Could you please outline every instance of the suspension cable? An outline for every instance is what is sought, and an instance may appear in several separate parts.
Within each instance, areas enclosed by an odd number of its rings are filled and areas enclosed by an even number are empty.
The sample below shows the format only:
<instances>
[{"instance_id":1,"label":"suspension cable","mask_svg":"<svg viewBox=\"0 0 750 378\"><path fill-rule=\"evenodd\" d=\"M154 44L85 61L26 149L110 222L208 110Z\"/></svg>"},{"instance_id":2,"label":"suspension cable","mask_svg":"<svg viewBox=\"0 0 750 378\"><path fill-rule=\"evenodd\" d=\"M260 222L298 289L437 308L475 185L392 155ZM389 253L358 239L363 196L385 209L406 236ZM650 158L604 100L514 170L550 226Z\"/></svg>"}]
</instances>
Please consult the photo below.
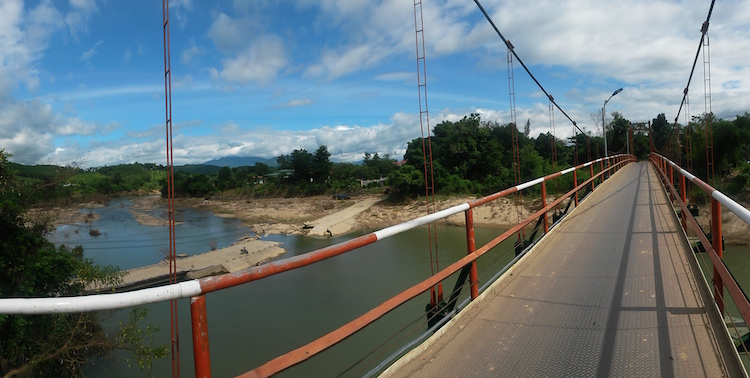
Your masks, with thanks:
<instances>
[{"instance_id":1,"label":"suspension cable","mask_svg":"<svg viewBox=\"0 0 750 378\"><path fill-rule=\"evenodd\" d=\"M503 41L511 52L522 66L531 78L543 92L547 97L568 120L582 133L586 135L577 125L577 123L556 103L554 99L544 88L534 76L515 51L513 46L502 34L478 0L474 0L478 7L497 34Z\"/></svg>"},{"instance_id":2,"label":"suspension cable","mask_svg":"<svg viewBox=\"0 0 750 378\"><path fill-rule=\"evenodd\" d=\"M688 95L689 88L697 63L699 57L703 47L704 39L708 30L710 18L715 4L715 0L712 0L710 6L706 19L701 28L701 36L690 73L687 83L683 92L683 97L675 119L676 124L684 104Z\"/></svg>"},{"instance_id":3,"label":"suspension cable","mask_svg":"<svg viewBox=\"0 0 750 378\"><path fill-rule=\"evenodd\" d=\"M699 56L704 46L704 40L707 34L711 17L715 2L715 0L712 0L708 12L706 19L703 23L701 29L701 35L687 83L683 91L683 96L675 118L674 124L666 143L669 143L673 136L674 131L677 125L682 108L686 105L690 84L692 80Z\"/></svg>"}]
</instances>

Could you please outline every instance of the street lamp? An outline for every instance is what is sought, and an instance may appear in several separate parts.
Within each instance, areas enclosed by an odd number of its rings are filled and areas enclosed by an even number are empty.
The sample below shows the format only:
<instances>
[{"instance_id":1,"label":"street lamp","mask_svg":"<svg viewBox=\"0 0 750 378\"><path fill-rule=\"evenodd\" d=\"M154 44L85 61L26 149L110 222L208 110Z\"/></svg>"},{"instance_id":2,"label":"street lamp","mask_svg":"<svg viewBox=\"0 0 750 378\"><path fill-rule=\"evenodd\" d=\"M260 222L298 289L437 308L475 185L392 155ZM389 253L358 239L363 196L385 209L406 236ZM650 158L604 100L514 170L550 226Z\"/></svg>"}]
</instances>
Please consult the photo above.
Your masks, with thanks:
<instances>
[{"instance_id":1,"label":"street lamp","mask_svg":"<svg viewBox=\"0 0 750 378\"><path fill-rule=\"evenodd\" d=\"M605 111L606 105L610 99L619 93L623 91L623 88L618 88L620 89L615 90L610 97L606 100L604 102L602 110L602 116L603 130L605 149L605 158L607 158L607 163L608 161L608 150L607 143L606 130Z\"/></svg>"}]
</instances>

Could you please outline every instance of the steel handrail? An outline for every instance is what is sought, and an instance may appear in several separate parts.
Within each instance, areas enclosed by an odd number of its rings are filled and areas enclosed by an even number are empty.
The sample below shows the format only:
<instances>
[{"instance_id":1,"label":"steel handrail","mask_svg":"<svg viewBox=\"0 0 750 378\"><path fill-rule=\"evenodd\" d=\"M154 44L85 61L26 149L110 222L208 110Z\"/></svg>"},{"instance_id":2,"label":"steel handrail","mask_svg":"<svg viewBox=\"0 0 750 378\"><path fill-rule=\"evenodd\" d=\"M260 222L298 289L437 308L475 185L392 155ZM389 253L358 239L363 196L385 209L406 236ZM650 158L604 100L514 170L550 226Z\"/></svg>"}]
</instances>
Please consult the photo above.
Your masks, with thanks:
<instances>
[{"instance_id":1,"label":"steel handrail","mask_svg":"<svg viewBox=\"0 0 750 378\"><path fill-rule=\"evenodd\" d=\"M502 191L425 216L392 226L340 243L304 254L252 267L236 272L152 288L123 293L96 294L87 296L40 298L0 298L0 314L38 314L83 312L118 309L182 298L191 298L191 310L196 376L210 376L210 364L205 299L207 293L247 283L273 275L315 263L461 212L465 212L467 216L467 234L472 233L469 253L463 258L445 268L433 276L401 293L340 328L303 347L272 360L250 372L246 376L273 374L302 361L344 339L383 315L432 287L468 264L476 264L476 259L539 217L544 217L546 234L548 230L547 213L565 199L574 195L578 204L578 192L590 184L593 190L596 179L635 160L635 156L622 154L597 159L508 188ZM548 204L525 220L478 249L473 251L473 221L471 217L472 209L508 195L541 184L542 188L542 200L546 204L545 182L573 172L575 188ZM590 178L578 185L577 170L587 167L591 170ZM477 281L475 265L470 279L472 287L471 298L476 298ZM606 169L603 163L608 160L616 162ZM593 168L598 162L601 170L595 175Z\"/></svg>"},{"instance_id":2,"label":"steel handrail","mask_svg":"<svg viewBox=\"0 0 750 378\"><path fill-rule=\"evenodd\" d=\"M721 224L721 206L722 204L750 226L750 211L738 203L660 154L651 153L651 161L665 185L675 198L679 198L683 230L687 233L689 225L691 230L695 232L705 249L714 267L714 300L720 312L724 316L723 287L725 286L745 322L750 325L750 302L726 266L723 261L722 229ZM686 187L685 183L686 179L707 193L711 198L711 232L712 240L709 244L708 238L688 209L686 203ZM679 195L673 184L675 170L681 175L680 182L680 190ZM666 175L669 168L669 176Z\"/></svg>"},{"instance_id":3,"label":"steel handrail","mask_svg":"<svg viewBox=\"0 0 750 378\"><path fill-rule=\"evenodd\" d=\"M475 251L470 251L467 255L423 281L405 290L373 309L335 330L303 346L276 358L239 377L267 377L275 374L299 363L332 346L357 332L369 324L408 301L425 292L438 283L470 264L475 264L478 258L541 216L546 217L548 212L567 198L577 194L582 189L607 172L616 170L630 162L635 161L635 157L627 155L617 155L608 157L616 162L577 186L502 234ZM579 169L607 159L602 158L527 182L483 198L447 209L462 208L468 205L465 211L469 213L472 208L538 184L544 185L545 181L556 178ZM475 277L471 279L472 286L476 281ZM466 228L473 227L473 224L467 224ZM472 291L472 299L477 298ZM542 197L546 196L542 190Z\"/></svg>"},{"instance_id":4,"label":"steel handrail","mask_svg":"<svg viewBox=\"0 0 750 378\"><path fill-rule=\"evenodd\" d=\"M69 297L27 298L0 298L0 314L28 314L69 313L119 309L182 298L187 298L247 283L272 275L305 266L372 243L383 238L389 237L466 210L530 187L543 181L558 177L577 169L592 166L605 158L599 159L521 184L482 198L446 209L430 215L421 217L376 231L332 246L326 247L304 254L249 268L236 272L186 281L179 283L122 293L108 293Z\"/></svg>"}]
</instances>

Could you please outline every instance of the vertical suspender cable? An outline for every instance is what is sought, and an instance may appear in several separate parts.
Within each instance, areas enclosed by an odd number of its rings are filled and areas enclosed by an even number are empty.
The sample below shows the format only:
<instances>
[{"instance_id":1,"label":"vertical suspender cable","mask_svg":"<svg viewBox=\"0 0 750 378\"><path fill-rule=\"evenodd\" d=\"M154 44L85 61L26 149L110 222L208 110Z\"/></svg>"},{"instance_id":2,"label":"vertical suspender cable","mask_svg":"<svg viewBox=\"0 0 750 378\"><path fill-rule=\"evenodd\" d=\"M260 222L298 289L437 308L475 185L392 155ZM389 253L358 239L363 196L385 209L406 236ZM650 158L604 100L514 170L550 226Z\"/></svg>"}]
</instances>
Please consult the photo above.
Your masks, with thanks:
<instances>
[{"instance_id":1,"label":"vertical suspender cable","mask_svg":"<svg viewBox=\"0 0 750 378\"><path fill-rule=\"evenodd\" d=\"M552 169L552 173L556 172L558 171L557 164L556 144L555 127L555 123L554 108L552 99L550 99L549 104L550 135L551 139L551 151ZM556 199L557 193L557 177L553 181L553 195ZM556 211L559 207L559 205L555 207Z\"/></svg>"},{"instance_id":2,"label":"vertical suspender cable","mask_svg":"<svg viewBox=\"0 0 750 378\"><path fill-rule=\"evenodd\" d=\"M712 122L713 115L712 111L711 98L710 58L710 51L708 29L708 22L703 23L702 31L706 37L703 40L704 96L704 128L706 143L706 156L707 164L706 183L715 187L714 168L713 137Z\"/></svg>"},{"instance_id":3,"label":"vertical suspender cable","mask_svg":"<svg viewBox=\"0 0 750 378\"><path fill-rule=\"evenodd\" d=\"M507 49L507 61L509 97L511 133L512 137L513 169L514 173L515 185L521 184L520 163L520 152L518 140L518 135L516 111L515 94L513 58L513 46L509 40L506 41ZM517 223L519 223L524 219L522 209L523 201L521 191L516 191L516 197ZM518 231L518 241L520 242L526 234L524 229Z\"/></svg>"},{"instance_id":4,"label":"vertical suspender cable","mask_svg":"<svg viewBox=\"0 0 750 378\"><path fill-rule=\"evenodd\" d=\"M479 1L480 0L473 0L497 34L506 45L509 51L521 65L530 77L557 108L573 125L577 130L587 137L587 143L590 147L590 137L580 129L575 121L557 104L549 93L543 87L516 53L512 44L502 34ZM589 147L589 162L591 159ZM514 119L512 124L516 124ZM513 109L515 109L515 105L513 105ZM512 117L516 116L512 113Z\"/></svg>"},{"instance_id":5,"label":"vertical suspender cable","mask_svg":"<svg viewBox=\"0 0 750 378\"><path fill-rule=\"evenodd\" d=\"M692 130L690 113L689 104L689 96L685 95L685 110L686 138L686 152L685 150L687 168L688 172L693 172L692 155ZM693 190L693 182L687 179L686 184L690 201L690 205L695 205L695 202Z\"/></svg>"},{"instance_id":6,"label":"vertical suspender cable","mask_svg":"<svg viewBox=\"0 0 750 378\"><path fill-rule=\"evenodd\" d=\"M163 30L165 97L165 118L167 169L167 199L169 222L169 255L170 283L177 283L176 251L174 196L174 167L173 160L172 127L171 82L171 64L169 18L169 11L168 0L163 0ZM170 301L172 365L172 369L173 377L180 377L179 354L179 337L177 304L177 300L174 299Z\"/></svg>"},{"instance_id":7,"label":"vertical suspender cable","mask_svg":"<svg viewBox=\"0 0 750 378\"><path fill-rule=\"evenodd\" d=\"M427 84L423 16L423 5L421 0L414 0L414 7L415 31L416 43L417 69L419 100L419 111L424 168L426 202L428 215L436 212L436 206L434 196L434 177L429 118L427 102ZM439 265L437 241L437 225L435 221L428 225L428 236L431 265L431 275L439 270ZM430 306L435 307L443 298L442 283L439 283L437 289L431 287L431 299Z\"/></svg>"}]
</instances>

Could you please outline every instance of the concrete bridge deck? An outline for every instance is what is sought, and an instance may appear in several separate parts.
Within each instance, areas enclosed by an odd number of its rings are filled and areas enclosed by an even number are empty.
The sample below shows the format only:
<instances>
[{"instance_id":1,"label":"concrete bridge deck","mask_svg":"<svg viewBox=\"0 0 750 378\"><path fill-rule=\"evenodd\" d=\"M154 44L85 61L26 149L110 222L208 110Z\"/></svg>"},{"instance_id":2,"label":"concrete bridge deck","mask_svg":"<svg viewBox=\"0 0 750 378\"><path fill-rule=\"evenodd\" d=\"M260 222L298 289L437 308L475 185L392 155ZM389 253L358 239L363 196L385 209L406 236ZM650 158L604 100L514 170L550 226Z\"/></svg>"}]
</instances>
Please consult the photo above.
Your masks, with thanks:
<instances>
[{"instance_id":1,"label":"concrete bridge deck","mask_svg":"<svg viewBox=\"0 0 750 378\"><path fill-rule=\"evenodd\" d=\"M499 376L517 377L586 376L678 376L744 376L721 326L722 321L704 287L677 219L655 172L647 162L629 164L608 180L559 225L509 272L424 344L405 356L386 371L385 376L434 377Z\"/></svg>"}]
</instances>

